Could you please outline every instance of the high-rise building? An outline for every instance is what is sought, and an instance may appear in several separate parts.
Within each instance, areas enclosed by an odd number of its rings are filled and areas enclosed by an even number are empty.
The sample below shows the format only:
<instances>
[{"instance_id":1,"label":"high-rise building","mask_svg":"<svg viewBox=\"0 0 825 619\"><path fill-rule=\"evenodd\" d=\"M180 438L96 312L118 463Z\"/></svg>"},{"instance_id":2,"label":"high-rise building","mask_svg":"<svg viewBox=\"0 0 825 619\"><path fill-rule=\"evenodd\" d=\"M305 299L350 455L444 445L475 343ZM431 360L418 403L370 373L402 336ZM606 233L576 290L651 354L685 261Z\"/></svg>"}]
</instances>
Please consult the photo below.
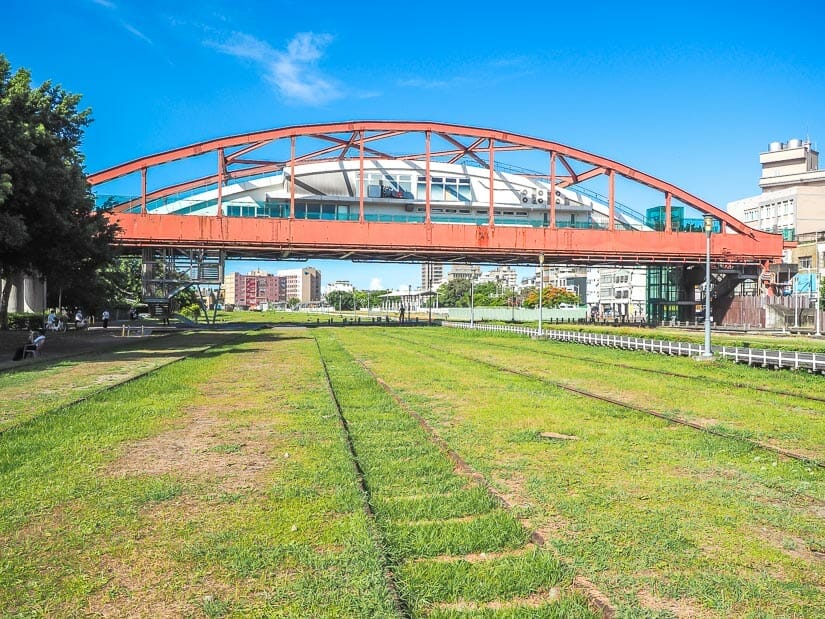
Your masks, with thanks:
<instances>
[{"instance_id":1,"label":"high-rise building","mask_svg":"<svg viewBox=\"0 0 825 619\"><path fill-rule=\"evenodd\" d=\"M437 286L444 280L444 267L443 263L426 262L421 264L421 282L420 287L423 291Z\"/></svg>"},{"instance_id":2,"label":"high-rise building","mask_svg":"<svg viewBox=\"0 0 825 619\"><path fill-rule=\"evenodd\" d=\"M286 287L287 301L294 298L299 300L300 304L307 305L317 303L321 301L321 272L313 267L304 267L299 269L290 269L278 271L277 276L286 278Z\"/></svg>"}]
</instances>

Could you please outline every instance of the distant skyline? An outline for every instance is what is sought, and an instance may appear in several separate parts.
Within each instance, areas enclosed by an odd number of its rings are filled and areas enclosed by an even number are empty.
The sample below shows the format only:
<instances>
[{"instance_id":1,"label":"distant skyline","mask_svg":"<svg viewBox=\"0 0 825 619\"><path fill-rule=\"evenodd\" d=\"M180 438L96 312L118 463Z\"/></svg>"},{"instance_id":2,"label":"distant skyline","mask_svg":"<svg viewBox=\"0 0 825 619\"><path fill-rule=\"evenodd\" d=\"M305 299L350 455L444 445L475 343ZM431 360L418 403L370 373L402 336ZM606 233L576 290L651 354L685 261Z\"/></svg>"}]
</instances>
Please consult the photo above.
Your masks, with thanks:
<instances>
[{"instance_id":1,"label":"distant skyline","mask_svg":"<svg viewBox=\"0 0 825 619\"><path fill-rule=\"evenodd\" d=\"M500 129L557 141L620 161L672 183L722 208L730 201L758 193L759 155L772 142L804 137L825 143L825 60L819 34L825 24L825 6L809 2L590 3L579 5L527 1L513 5L471 5L463 11L447 10L444 4L427 1L363 9L354 4L250 1L239 3L206 0L196 3L106 0L46 1L6 0L3 5L4 29L0 50L16 68L30 68L36 85L48 79L84 96L81 105L91 107L94 120L82 143L89 173L138 157L215 137L295 124L362 119L432 120ZM322 271L325 282L346 278L363 289L379 278L383 288L418 283L419 265L374 265L309 261ZM262 268L273 271L284 266L269 264Z\"/></svg>"}]
</instances>

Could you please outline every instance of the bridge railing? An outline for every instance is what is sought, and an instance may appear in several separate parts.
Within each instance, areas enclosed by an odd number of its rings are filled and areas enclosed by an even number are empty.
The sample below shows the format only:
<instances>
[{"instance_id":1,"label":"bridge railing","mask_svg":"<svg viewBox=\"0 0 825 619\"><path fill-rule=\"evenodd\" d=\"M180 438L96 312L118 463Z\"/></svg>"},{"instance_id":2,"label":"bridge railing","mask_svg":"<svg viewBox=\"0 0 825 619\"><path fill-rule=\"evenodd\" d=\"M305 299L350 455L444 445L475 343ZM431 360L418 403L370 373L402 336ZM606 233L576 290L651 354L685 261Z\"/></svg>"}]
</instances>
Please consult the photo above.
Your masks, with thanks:
<instances>
[{"instance_id":1,"label":"bridge railing","mask_svg":"<svg viewBox=\"0 0 825 619\"><path fill-rule=\"evenodd\" d=\"M543 329L541 337L557 341L577 343L596 346L603 346L627 350L636 350L673 356L699 356L705 351L702 344L608 334L548 329ZM736 362L765 367L805 370L815 373L825 373L825 354L795 351L785 351L745 347L711 346L715 356ZM444 321L442 326L480 331L503 333L510 333L532 337L539 337L538 329L524 326L484 324L471 324L467 322Z\"/></svg>"}]
</instances>

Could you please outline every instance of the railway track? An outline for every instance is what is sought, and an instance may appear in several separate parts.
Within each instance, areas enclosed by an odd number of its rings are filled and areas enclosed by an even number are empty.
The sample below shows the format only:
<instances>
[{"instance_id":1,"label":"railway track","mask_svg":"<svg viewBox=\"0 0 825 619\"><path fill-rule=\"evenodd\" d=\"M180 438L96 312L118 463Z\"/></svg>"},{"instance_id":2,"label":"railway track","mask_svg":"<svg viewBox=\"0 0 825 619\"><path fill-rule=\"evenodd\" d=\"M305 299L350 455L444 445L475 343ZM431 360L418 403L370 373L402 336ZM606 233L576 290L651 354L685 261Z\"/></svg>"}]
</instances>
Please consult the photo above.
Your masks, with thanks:
<instances>
[{"instance_id":1,"label":"railway track","mask_svg":"<svg viewBox=\"0 0 825 619\"><path fill-rule=\"evenodd\" d=\"M428 344L430 348L446 355L450 355L500 371L537 381L581 396L600 401L662 419L666 421L729 440L745 442L754 447L768 451L821 468L825 468L825 462L820 461L798 453L760 441L724 432L689 420L675 415L671 415L658 411L568 385L562 382L548 379L529 372L514 369L467 355ZM390 338L410 344L416 345L421 343L389 334Z\"/></svg>"},{"instance_id":2,"label":"railway track","mask_svg":"<svg viewBox=\"0 0 825 619\"><path fill-rule=\"evenodd\" d=\"M375 513L372 508L370 492L362 466L356 451L352 435L330 375L324 356L317 338L313 334L313 339L315 343L324 374L325 382L342 428L350 458L354 469L360 490L365 498L364 503L364 511L371 524L370 528L377 546L382 550L381 562L384 573L385 581L397 611L402 617L407 618L411 617L410 609L400 595L396 583L395 576L390 566L389 558L386 551L386 544L380 535Z\"/></svg>"},{"instance_id":3,"label":"railway track","mask_svg":"<svg viewBox=\"0 0 825 619\"><path fill-rule=\"evenodd\" d=\"M366 456L359 454L358 441L353 435L352 424L347 417L347 405L342 402L317 335L313 334L329 392L340 422L361 490L366 498L364 509L372 524L376 541L381 549L385 578L401 617L426 615L437 609L445 610L456 608L492 611L494 617L496 610L531 609L554 603L554 596L561 595L555 586L550 592L542 589L528 595L480 601L469 599L454 601L441 601L429 591L416 591L415 579L406 582L403 577L410 564L476 564L494 561L505 561L518 557L527 560L535 552L549 556L561 564L562 560L547 544L540 532L525 529L525 542L517 547L502 546L502 550L477 553L449 552L435 556L426 552L421 555L398 557L399 548L393 546L393 537L384 531L389 517L380 507L387 497L383 496L376 501L377 508L373 506L374 498L366 470L376 470L376 462L369 462L369 446L365 446ZM494 490L489 480L473 469L442 439L429 424L400 398L391 387L362 362L351 355L336 339L332 338L348 362L362 370L366 379L391 398L400 415L412 420L423 432L422 442L430 444L421 451L434 450L452 465L453 474L465 479L467 484L484 489L498 510L505 510L509 518L514 506L503 496ZM583 597L592 611L602 618L612 618L616 614L609 600L591 583L582 577L575 577L569 590ZM489 513L480 512L443 519L421 519L411 514L391 526L408 527L457 524L471 526L473 519L484 519ZM428 495L431 500L449 500L448 494ZM395 449L390 439L380 447L386 452ZM428 598L422 610L420 599L423 592ZM405 497L417 499L422 497L412 494ZM386 408L382 408L380 414L386 414ZM518 527L524 527L524 523L519 521Z\"/></svg>"},{"instance_id":4,"label":"railway track","mask_svg":"<svg viewBox=\"0 0 825 619\"><path fill-rule=\"evenodd\" d=\"M818 396L790 391L775 389L734 381L730 381L707 376L698 377L694 375L642 367L636 365L605 361L591 357L584 357L560 353L555 350L551 351L528 350L522 347L491 343L487 343L491 346L500 349L522 352L536 352L540 355L558 357L574 360L583 360L593 364L612 367L617 367L647 373L692 380L700 380L705 383L711 383L723 386L747 389L784 397L793 397L814 402L825 402L825 396Z\"/></svg>"}]
</instances>

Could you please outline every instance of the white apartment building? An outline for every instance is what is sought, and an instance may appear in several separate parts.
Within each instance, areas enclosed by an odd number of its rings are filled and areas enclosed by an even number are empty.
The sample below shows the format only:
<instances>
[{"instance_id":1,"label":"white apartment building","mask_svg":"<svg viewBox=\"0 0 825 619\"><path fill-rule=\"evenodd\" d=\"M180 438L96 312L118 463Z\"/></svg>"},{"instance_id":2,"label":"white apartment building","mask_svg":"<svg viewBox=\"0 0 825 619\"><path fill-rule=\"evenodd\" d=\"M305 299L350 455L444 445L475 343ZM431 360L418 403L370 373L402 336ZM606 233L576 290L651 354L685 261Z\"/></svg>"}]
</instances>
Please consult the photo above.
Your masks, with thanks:
<instances>
[{"instance_id":1,"label":"white apartment building","mask_svg":"<svg viewBox=\"0 0 825 619\"><path fill-rule=\"evenodd\" d=\"M429 289L437 287L441 284L444 279L444 264L442 263L427 262L421 264L421 278L420 289Z\"/></svg>"},{"instance_id":2,"label":"white apartment building","mask_svg":"<svg viewBox=\"0 0 825 619\"><path fill-rule=\"evenodd\" d=\"M328 295L334 292L339 292L354 293L354 286L351 282L344 280L339 280L329 284L324 287L324 295Z\"/></svg>"},{"instance_id":3,"label":"white apartment building","mask_svg":"<svg viewBox=\"0 0 825 619\"><path fill-rule=\"evenodd\" d=\"M509 289L516 289L518 280L518 274L515 269L507 265L497 267L493 270L482 273L478 281L481 283L493 282Z\"/></svg>"},{"instance_id":4,"label":"white apartment building","mask_svg":"<svg viewBox=\"0 0 825 619\"><path fill-rule=\"evenodd\" d=\"M588 270L587 278L587 303L593 314L608 317L625 317L632 319L646 318L646 290L647 274L645 268L595 268Z\"/></svg>"},{"instance_id":5,"label":"white apartment building","mask_svg":"<svg viewBox=\"0 0 825 619\"><path fill-rule=\"evenodd\" d=\"M783 234L787 240L793 240L799 235L825 230L825 171L818 168L818 153L808 140L792 139L786 143L771 142L768 149L759 156L762 172L759 182L762 194L727 203L728 212L753 228Z\"/></svg>"}]
</instances>

